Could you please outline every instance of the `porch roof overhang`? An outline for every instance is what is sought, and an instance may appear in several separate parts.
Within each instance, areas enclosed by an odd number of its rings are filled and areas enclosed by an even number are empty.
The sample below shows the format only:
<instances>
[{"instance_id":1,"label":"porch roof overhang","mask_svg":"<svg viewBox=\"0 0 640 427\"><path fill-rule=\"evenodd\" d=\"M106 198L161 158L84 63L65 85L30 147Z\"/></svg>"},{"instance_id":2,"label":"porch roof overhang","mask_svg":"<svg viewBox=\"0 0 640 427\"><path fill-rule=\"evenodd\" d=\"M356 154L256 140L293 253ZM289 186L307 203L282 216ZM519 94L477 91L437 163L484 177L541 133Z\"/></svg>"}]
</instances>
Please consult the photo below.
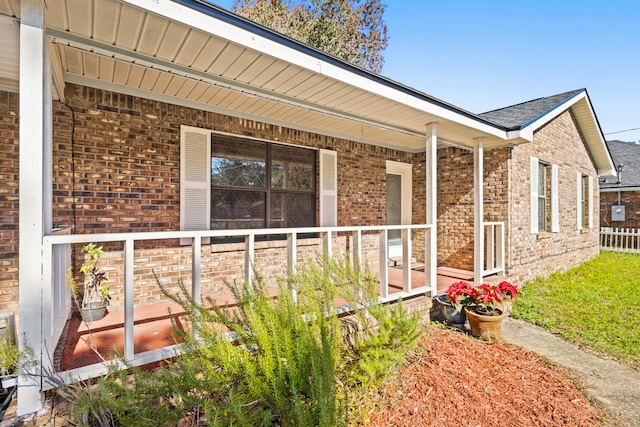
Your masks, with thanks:
<instances>
[{"instance_id":1,"label":"porch roof overhang","mask_svg":"<svg viewBox=\"0 0 640 427\"><path fill-rule=\"evenodd\" d=\"M437 123L438 142L472 148L480 137L486 149L532 141L533 134L527 130L510 130L450 104L376 74L367 71L262 27L214 5L198 0L47 0L45 14L46 33L51 43L53 97L64 100L64 84L74 83L269 123L411 152L424 151L428 124ZM18 61L20 0L0 0L0 29L6 37L0 52L0 87L17 91L19 79Z\"/></svg>"}]
</instances>

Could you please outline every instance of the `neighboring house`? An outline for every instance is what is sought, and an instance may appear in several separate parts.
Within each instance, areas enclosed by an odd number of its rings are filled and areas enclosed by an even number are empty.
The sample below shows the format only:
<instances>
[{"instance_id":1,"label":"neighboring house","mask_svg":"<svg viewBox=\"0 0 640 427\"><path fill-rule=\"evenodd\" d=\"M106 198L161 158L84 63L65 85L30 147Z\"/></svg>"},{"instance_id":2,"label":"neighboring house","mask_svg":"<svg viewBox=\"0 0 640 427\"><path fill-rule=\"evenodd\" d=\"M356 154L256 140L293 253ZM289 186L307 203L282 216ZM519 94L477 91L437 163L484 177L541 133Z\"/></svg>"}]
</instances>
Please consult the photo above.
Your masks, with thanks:
<instances>
[{"instance_id":1,"label":"neighboring house","mask_svg":"<svg viewBox=\"0 0 640 427\"><path fill-rule=\"evenodd\" d=\"M640 145L633 142L626 142L614 140L606 142L616 167L616 177L600 179L600 226L605 227L631 229L640 229Z\"/></svg>"},{"instance_id":2,"label":"neighboring house","mask_svg":"<svg viewBox=\"0 0 640 427\"><path fill-rule=\"evenodd\" d=\"M175 348L144 349L133 323L140 307L164 302L153 277L154 272L167 287L184 278L195 298L224 296L224 280L250 279L254 266L270 280L318 253L347 254L368 264L380 278L380 298L384 301L436 294L438 266L470 271L476 282L493 275L504 275L517 283L586 261L598 252L598 178L613 174L613 166L586 90L575 91L477 115L317 51L214 6L195 0L91 0L71 3L66 0L0 2L0 25L4 38L0 52L1 175L0 190L2 265L0 313L16 312L21 345L30 345L41 358L39 369L52 369L51 357L66 325L72 304L63 280L68 267L80 265L79 247L91 241L103 245L115 311L123 309L124 356L137 366L170 356ZM20 415L39 409L46 384L23 375L17 404ZM86 379L104 373L104 366L93 365L62 374Z\"/></svg>"}]
</instances>

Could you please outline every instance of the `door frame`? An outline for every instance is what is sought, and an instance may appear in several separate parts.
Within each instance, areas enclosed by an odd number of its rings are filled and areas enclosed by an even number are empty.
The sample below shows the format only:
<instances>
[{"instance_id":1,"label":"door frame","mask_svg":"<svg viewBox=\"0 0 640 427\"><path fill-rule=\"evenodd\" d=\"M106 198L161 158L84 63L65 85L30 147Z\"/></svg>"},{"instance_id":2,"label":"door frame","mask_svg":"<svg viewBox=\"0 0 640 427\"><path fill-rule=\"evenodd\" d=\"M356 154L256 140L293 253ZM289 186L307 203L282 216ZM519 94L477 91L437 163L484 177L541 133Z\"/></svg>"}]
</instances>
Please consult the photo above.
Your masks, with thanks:
<instances>
[{"instance_id":1,"label":"door frame","mask_svg":"<svg viewBox=\"0 0 640 427\"><path fill-rule=\"evenodd\" d=\"M386 174L401 175L401 224L404 225L412 224L412 164L386 160Z\"/></svg>"}]
</instances>

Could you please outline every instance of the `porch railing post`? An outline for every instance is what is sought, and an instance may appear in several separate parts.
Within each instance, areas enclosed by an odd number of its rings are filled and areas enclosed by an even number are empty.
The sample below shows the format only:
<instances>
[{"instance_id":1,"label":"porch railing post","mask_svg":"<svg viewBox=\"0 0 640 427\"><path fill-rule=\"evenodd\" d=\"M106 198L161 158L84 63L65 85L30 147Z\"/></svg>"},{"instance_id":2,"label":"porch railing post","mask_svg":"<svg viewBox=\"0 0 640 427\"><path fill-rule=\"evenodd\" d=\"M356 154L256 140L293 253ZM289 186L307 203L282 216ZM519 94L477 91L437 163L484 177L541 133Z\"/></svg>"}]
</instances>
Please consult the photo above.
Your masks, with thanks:
<instances>
[{"instance_id":1,"label":"porch railing post","mask_svg":"<svg viewBox=\"0 0 640 427\"><path fill-rule=\"evenodd\" d=\"M358 229L352 232L353 248L353 267L355 272L359 279L361 274L362 266L362 230Z\"/></svg>"},{"instance_id":2,"label":"porch railing post","mask_svg":"<svg viewBox=\"0 0 640 427\"><path fill-rule=\"evenodd\" d=\"M127 360L133 360L134 356L134 288L133 280L134 274L134 239L128 239L125 241L124 254L124 258L125 262L124 267L124 302L125 306L124 319L124 358Z\"/></svg>"},{"instance_id":3,"label":"porch railing post","mask_svg":"<svg viewBox=\"0 0 640 427\"><path fill-rule=\"evenodd\" d=\"M255 252L255 234L249 234L245 236L245 248L244 271L244 278L247 283L251 284L253 279L253 272Z\"/></svg>"},{"instance_id":4,"label":"porch railing post","mask_svg":"<svg viewBox=\"0 0 640 427\"><path fill-rule=\"evenodd\" d=\"M288 233L286 239L287 237L287 264L288 274L292 275L296 273L297 255L297 233ZM293 287L293 283L289 280L288 285L293 297L294 301L298 302L297 301L297 290Z\"/></svg>"},{"instance_id":5,"label":"porch railing post","mask_svg":"<svg viewBox=\"0 0 640 427\"><path fill-rule=\"evenodd\" d=\"M201 293L201 237L197 236L193 238L192 245L192 297L195 302L199 304L200 303Z\"/></svg>"},{"instance_id":6,"label":"porch railing post","mask_svg":"<svg viewBox=\"0 0 640 427\"><path fill-rule=\"evenodd\" d=\"M386 298L389 296L388 287L388 250L387 245L388 237L388 233L387 229L382 229L379 234L379 275L380 289L379 294L380 298Z\"/></svg>"},{"instance_id":7,"label":"porch railing post","mask_svg":"<svg viewBox=\"0 0 640 427\"><path fill-rule=\"evenodd\" d=\"M412 250L411 233L411 229L402 229L401 234L402 238L403 262L403 288L405 292L411 292L412 286L411 268L412 266Z\"/></svg>"},{"instance_id":8,"label":"porch railing post","mask_svg":"<svg viewBox=\"0 0 640 427\"><path fill-rule=\"evenodd\" d=\"M323 238L322 242L323 248L323 256L330 257L334 256L333 255L332 231L327 231L323 233Z\"/></svg>"}]
</instances>

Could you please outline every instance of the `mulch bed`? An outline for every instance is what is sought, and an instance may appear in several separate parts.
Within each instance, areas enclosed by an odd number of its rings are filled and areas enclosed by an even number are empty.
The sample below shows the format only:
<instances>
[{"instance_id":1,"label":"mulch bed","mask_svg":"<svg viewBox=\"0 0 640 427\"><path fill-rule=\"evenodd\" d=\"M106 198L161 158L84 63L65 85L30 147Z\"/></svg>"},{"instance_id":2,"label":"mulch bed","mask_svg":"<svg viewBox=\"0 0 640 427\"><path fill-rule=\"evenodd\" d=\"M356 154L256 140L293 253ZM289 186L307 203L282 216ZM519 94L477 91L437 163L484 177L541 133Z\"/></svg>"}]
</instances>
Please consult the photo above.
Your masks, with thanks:
<instances>
[{"instance_id":1,"label":"mulch bed","mask_svg":"<svg viewBox=\"0 0 640 427\"><path fill-rule=\"evenodd\" d=\"M376 399L376 408L370 414L371 426L483 426L601 426L599 415L576 386L537 355L497 342L485 342L470 338L462 333L432 327L429 335L419 343L419 351L412 355L397 375L395 381L381 389Z\"/></svg>"}]
</instances>

